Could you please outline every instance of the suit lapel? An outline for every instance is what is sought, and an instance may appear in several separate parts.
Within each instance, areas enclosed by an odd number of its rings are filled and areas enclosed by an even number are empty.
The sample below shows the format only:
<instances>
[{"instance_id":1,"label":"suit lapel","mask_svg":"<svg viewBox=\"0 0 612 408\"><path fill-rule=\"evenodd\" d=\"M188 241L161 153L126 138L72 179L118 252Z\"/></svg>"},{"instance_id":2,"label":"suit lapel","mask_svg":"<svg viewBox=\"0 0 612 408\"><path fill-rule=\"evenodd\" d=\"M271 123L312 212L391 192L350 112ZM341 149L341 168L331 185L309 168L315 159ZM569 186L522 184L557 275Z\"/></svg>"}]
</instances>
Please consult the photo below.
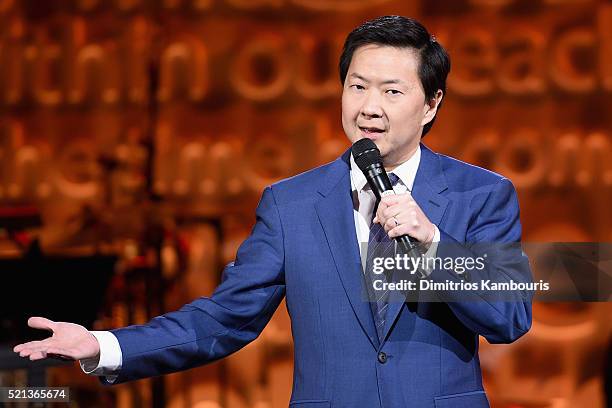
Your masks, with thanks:
<instances>
[{"instance_id":1,"label":"suit lapel","mask_svg":"<svg viewBox=\"0 0 612 408\"><path fill-rule=\"evenodd\" d=\"M378 349L379 343L369 303L365 300L363 274L356 235L351 194L349 155L350 149L340 158L334 162L319 192L323 196L315 205L317 214L323 229L344 289L359 323L375 349Z\"/></svg>"},{"instance_id":2,"label":"suit lapel","mask_svg":"<svg viewBox=\"0 0 612 408\"><path fill-rule=\"evenodd\" d=\"M412 196L428 218L433 224L438 225L442 219L448 205L449 200L440 193L448 188L439 160L438 156L424 145L421 143L421 158L415 179L412 191ZM392 291L386 317L384 334L382 342L387 338L396 320L404 305L405 295L398 291Z\"/></svg>"}]
</instances>

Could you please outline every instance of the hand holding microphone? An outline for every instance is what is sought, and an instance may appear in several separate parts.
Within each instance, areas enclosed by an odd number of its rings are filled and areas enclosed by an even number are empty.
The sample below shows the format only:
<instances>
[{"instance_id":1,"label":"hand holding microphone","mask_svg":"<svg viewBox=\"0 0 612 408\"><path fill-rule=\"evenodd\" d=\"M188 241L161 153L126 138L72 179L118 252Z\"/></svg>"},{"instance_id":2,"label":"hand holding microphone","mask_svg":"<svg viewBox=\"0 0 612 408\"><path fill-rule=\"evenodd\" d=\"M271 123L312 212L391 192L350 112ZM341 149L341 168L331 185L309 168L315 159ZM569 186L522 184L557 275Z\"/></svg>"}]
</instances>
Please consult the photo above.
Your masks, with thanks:
<instances>
[{"instance_id":1,"label":"hand holding microphone","mask_svg":"<svg viewBox=\"0 0 612 408\"><path fill-rule=\"evenodd\" d=\"M396 240L405 253L416 251L420 244L428 245L432 242L435 232L435 227L429 220L410 194L395 194L388 176L384 168L379 150L372 140L365 138L359 140L353 144L352 149L353 156L357 165L364 174L379 203L376 215L373 221L381 224L390 237Z\"/></svg>"}]
</instances>

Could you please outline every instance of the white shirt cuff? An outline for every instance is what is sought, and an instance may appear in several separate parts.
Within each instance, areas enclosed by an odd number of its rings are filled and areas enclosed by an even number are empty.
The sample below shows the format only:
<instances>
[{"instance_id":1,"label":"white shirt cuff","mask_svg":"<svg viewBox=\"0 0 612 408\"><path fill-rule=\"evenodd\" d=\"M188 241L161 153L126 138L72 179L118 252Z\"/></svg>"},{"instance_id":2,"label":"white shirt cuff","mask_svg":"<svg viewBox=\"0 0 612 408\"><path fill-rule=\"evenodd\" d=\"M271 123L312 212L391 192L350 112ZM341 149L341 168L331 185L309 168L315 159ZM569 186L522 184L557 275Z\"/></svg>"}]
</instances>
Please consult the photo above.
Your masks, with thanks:
<instances>
[{"instance_id":1,"label":"white shirt cuff","mask_svg":"<svg viewBox=\"0 0 612 408\"><path fill-rule=\"evenodd\" d=\"M122 355L120 346L116 336L109 331L89 331L98 340L100 351L99 356L94 358L80 360L79 362L82 370L89 375L102 376L106 376L108 381L112 383L116 378L118 372L122 367Z\"/></svg>"},{"instance_id":2,"label":"white shirt cuff","mask_svg":"<svg viewBox=\"0 0 612 408\"><path fill-rule=\"evenodd\" d=\"M438 243L440 242L440 232L437 226L434 224L435 231L434 232L434 236L430 245L427 251L424 255L425 258L435 258L437 254ZM425 277L430 275L432 271L426 267L423 270ZM429 262L426 262L425 265L429 265Z\"/></svg>"},{"instance_id":3,"label":"white shirt cuff","mask_svg":"<svg viewBox=\"0 0 612 408\"><path fill-rule=\"evenodd\" d=\"M440 232L437 226L434 224L435 231L433 241L432 239L432 244L436 244L440 242L441 236L440 237Z\"/></svg>"}]
</instances>

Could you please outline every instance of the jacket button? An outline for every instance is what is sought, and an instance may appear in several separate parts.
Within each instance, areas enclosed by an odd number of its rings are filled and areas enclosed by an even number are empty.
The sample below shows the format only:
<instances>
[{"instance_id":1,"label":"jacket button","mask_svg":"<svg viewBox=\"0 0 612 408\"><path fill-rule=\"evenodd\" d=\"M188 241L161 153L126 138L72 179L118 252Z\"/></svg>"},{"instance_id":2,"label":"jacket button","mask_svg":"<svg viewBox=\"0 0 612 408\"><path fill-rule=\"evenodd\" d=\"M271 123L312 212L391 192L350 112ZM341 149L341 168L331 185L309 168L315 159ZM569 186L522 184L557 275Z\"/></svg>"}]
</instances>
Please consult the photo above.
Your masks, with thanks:
<instances>
[{"instance_id":1,"label":"jacket button","mask_svg":"<svg viewBox=\"0 0 612 408\"><path fill-rule=\"evenodd\" d=\"M379 362L382 364L386 363L387 359L387 356L385 352L380 352L377 357Z\"/></svg>"}]
</instances>

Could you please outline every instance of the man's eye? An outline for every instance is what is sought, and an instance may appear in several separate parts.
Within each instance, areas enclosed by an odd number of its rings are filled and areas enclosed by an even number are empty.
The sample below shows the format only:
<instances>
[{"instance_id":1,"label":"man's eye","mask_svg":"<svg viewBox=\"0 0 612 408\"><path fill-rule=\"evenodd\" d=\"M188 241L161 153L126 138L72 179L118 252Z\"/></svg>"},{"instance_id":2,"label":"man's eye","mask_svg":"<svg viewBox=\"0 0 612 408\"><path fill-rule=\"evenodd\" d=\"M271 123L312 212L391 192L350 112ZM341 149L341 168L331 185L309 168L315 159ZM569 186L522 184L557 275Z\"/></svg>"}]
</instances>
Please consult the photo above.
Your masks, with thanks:
<instances>
[{"instance_id":1,"label":"man's eye","mask_svg":"<svg viewBox=\"0 0 612 408\"><path fill-rule=\"evenodd\" d=\"M359 84L354 84L352 85L351 86L351 87L357 90L361 90L365 89L364 86L363 86Z\"/></svg>"},{"instance_id":2,"label":"man's eye","mask_svg":"<svg viewBox=\"0 0 612 408\"><path fill-rule=\"evenodd\" d=\"M394 89L390 89L385 92L392 95L398 95L402 93L401 91Z\"/></svg>"}]
</instances>

